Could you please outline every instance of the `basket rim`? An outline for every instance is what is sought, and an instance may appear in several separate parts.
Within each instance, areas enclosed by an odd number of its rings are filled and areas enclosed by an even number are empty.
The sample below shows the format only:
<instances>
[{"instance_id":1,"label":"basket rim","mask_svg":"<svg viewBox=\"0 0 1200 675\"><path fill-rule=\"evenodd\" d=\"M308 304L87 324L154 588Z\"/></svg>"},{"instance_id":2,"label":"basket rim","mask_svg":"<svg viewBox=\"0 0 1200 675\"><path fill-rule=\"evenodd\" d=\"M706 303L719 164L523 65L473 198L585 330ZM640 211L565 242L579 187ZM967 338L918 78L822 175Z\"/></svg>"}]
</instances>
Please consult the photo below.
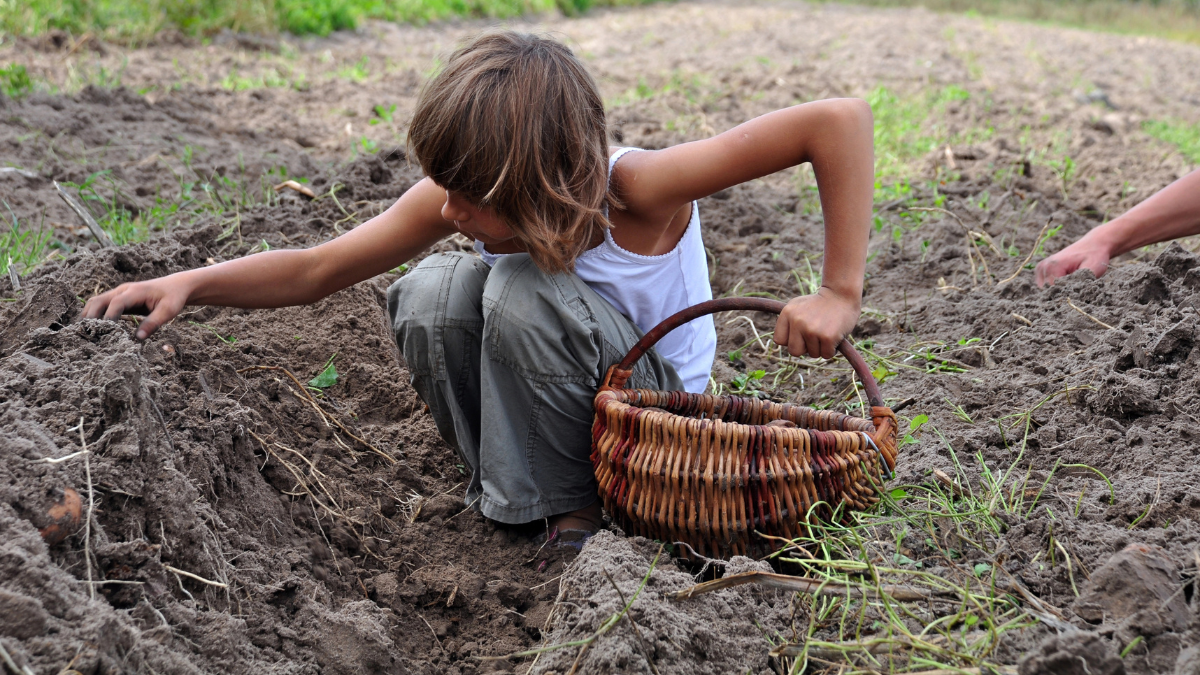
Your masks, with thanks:
<instances>
[{"instance_id":1,"label":"basket rim","mask_svg":"<svg viewBox=\"0 0 1200 675\"><path fill-rule=\"evenodd\" d=\"M632 409L646 411L653 414L689 421L706 422L719 422L723 424L762 429L769 429L775 432L798 431L820 431L824 433L865 433L872 434L880 428L873 418L890 414L891 408L870 407L872 418L859 417L838 411L818 409L793 403L733 395L693 394L668 390L644 389L623 389L605 388L597 393L594 404L597 413L613 404L620 404ZM682 414L663 407L645 405L628 401L633 397L641 397L643 392L658 394L711 397L714 401L729 401L738 400L752 403L757 402L777 406L785 410L793 410L829 414L835 421L848 420L864 425L864 429L848 430L837 429L823 430L806 426L784 427L725 420L718 417L701 417Z\"/></svg>"}]
</instances>

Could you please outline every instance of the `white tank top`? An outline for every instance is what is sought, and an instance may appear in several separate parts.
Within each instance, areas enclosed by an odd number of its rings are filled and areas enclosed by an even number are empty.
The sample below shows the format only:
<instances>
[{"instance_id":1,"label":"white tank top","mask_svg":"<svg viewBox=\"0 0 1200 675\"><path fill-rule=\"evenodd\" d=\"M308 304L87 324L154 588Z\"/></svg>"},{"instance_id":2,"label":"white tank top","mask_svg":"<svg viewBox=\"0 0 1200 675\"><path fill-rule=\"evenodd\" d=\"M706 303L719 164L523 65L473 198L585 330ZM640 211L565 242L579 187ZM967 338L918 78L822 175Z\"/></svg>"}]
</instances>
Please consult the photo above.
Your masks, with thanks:
<instances>
[{"instance_id":1,"label":"white tank top","mask_svg":"<svg viewBox=\"0 0 1200 675\"><path fill-rule=\"evenodd\" d=\"M606 230L604 242L584 252L576 261L575 273L591 288L645 332L676 312L712 298L706 254L701 236L698 206L693 202L687 229L674 249L662 255L645 256L622 249L613 239L610 231ZM703 393L707 386L715 354L717 339L713 318L709 314L677 328L657 342L656 349L661 356L674 366L689 393ZM491 254L478 239L473 247L490 267L502 254ZM621 156L638 148L623 148L612 155L609 161L609 176Z\"/></svg>"}]
</instances>

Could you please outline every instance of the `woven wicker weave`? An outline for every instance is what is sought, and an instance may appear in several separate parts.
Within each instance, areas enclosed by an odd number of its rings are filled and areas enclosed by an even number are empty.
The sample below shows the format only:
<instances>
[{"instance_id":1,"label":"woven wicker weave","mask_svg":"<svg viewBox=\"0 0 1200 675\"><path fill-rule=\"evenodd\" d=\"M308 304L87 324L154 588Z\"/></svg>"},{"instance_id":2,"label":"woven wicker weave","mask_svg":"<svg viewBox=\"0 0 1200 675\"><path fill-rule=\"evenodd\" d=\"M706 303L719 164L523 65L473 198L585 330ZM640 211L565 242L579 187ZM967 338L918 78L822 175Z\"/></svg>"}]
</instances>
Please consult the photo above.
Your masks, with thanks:
<instances>
[{"instance_id":1,"label":"woven wicker weave","mask_svg":"<svg viewBox=\"0 0 1200 675\"><path fill-rule=\"evenodd\" d=\"M770 546L753 532L789 538L802 534L811 518L832 516L837 508L865 509L878 501L876 489L896 465L896 416L884 404L868 366L845 340L838 346L864 385L871 407L872 420L751 398L623 389L637 360L670 330L701 315L742 308L780 313L782 302L758 298L730 298L705 302L674 315L644 336L619 365L611 367L594 401L592 459L604 508L630 533L672 542L683 541L704 555L721 557L758 552Z\"/></svg>"}]
</instances>

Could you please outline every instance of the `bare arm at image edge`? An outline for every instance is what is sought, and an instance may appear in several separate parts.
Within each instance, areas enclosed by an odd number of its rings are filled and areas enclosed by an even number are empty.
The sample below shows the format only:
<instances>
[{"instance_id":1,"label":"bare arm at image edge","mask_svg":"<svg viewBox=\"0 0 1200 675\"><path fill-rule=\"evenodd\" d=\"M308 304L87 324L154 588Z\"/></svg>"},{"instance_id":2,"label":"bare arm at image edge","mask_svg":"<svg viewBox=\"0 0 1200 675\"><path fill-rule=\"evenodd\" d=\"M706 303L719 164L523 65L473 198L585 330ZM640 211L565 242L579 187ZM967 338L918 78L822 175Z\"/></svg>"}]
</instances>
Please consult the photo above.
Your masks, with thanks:
<instances>
[{"instance_id":1,"label":"bare arm at image edge","mask_svg":"<svg viewBox=\"0 0 1200 675\"><path fill-rule=\"evenodd\" d=\"M1039 263L1034 274L1038 286L1053 284L1056 279L1084 268L1090 269L1098 278L1106 272L1111 258L1141 247L1200 233L1200 168L1181 178L1115 219L1095 228L1066 248Z\"/></svg>"}]
</instances>

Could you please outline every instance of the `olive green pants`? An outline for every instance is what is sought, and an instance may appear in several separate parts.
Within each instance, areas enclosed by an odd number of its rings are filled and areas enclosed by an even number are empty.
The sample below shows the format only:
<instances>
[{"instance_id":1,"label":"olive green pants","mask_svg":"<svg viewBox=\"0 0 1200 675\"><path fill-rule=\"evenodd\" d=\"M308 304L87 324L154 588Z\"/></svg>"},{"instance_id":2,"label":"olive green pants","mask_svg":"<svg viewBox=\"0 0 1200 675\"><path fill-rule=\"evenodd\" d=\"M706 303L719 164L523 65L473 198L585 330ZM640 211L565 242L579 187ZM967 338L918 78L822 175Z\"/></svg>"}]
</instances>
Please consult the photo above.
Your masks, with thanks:
<instances>
[{"instance_id":1,"label":"olive green pants","mask_svg":"<svg viewBox=\"0 0 1200 675\"><path fill-rule=\"evenodd\" d=\"M505 255L491 268L475 256L456 252L431 255L388 289L388 311L395 338L410 371L412 386L429 407L441 436L458 451L470 477L464 503L477 505L488 518L507 523L523 523L582 508L598 498L591 460L592 400L607 369L621 360L643 332L574 274L545 274L524 254ZM636 366L628 387L680 390L684 387L674 368L651 349Z\"/></svg>"}]
</instances>

